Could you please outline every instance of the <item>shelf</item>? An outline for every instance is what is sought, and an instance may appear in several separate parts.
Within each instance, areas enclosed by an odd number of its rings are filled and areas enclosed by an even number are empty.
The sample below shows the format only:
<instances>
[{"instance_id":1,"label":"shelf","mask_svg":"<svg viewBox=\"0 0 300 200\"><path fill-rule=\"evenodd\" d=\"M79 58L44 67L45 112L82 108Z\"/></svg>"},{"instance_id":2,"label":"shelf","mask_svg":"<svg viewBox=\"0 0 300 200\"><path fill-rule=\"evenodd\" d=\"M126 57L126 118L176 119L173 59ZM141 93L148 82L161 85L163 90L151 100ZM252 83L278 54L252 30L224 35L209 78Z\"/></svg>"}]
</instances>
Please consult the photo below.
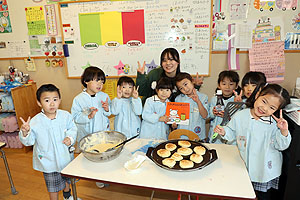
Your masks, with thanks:
<instances>
[{"instance_id":1,"label":"shelf","mask_svg":"<svg viewBox=\"0 0 300 200\"><path fill-rule=\"evenodd\" d=\"M15 113L15 110L7 110L5 111L0 111L0 113Z\"/></svg>"}]
</instances>

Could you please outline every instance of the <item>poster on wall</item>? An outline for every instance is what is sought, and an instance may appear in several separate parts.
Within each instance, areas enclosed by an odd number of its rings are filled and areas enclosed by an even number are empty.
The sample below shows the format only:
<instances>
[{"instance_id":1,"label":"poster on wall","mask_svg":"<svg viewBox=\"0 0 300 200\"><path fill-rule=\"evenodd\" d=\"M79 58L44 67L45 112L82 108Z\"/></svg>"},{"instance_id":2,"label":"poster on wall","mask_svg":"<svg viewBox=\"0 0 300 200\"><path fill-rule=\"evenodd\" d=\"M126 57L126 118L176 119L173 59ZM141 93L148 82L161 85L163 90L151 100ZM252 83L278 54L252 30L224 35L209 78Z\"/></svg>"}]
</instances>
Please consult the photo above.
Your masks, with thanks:
<instances>
[{"instance_id":1,"label":"poster on wall","mask_svg":"<svg viewBox=\"0 0 300 200\"><path fill-rule=\"evenodd\" d=\"M12 32L11 22L9 14L8 7L6 0L2 0L4 1L0 1L0 33L8 33Z\"/></svg>"},{"instance_id":2,"label":"poster on wall","mask_svg":"<svg viewBox=\"0 0 300 200\"><path fill-rule=\"evenodd\" d=\"M27 26L28 30L28 35L45 35L46 33L46 28L44 15L43 6L36 6L34 7L26 7L25 9Z\"/></svg>"}]
</instances>

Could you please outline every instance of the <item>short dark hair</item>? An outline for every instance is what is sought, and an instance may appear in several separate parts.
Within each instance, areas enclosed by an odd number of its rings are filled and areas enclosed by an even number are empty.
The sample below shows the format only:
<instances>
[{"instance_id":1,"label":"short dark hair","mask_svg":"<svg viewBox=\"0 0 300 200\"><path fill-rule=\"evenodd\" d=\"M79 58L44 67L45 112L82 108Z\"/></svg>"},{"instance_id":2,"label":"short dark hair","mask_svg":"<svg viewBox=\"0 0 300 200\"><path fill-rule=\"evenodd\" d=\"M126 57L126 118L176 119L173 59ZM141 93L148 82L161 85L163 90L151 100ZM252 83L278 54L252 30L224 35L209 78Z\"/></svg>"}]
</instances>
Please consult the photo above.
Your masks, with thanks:
<instances>
[{"instance_id":1,"label":"short dark hair","mask_svg":"<svg viewBox=\"0 0 300 200\"><path fill-rule=\"evenodd\" d=\"M220 71L218 78L218 84L226 78L227 78L231 81L236 83L238 85L240 78L239 80L239 76L237 72L230 70L225 70L221 72Z\"/></svg>"},{"instance_id":2,"label":"short dark hair","mask_svg":"<svg viewBox=\"0 0 300 200\"><path fill-rule=\"evenodd\" d=\"M58 88L55 85L51 84L45 84L41 86L40 86L36 92L36 96L38 101L40 102L40 98L42 94L42 93L47 92L57 92L60 99L61 97L60 92Z\"/></svg>"},{"instance_id":3,"label":"short dark hair","mask_svg":"<svg viewBox=\"0 0 300 200\"><path fill-rule=\"evenodd\" d=\"M178 64L177 71L176 69L176 73L177 75L180 71L180 59L178 51L174 48L166 48L166 50L165 48L161 54L160 61L160 66L162 66L162 62L163 62L165 56L167 55L168 58L172 57Z\"/></svg>"},{"instance_id":4,"label":"short dark hair","mask_svg":"<svg viewBox=\"0 0 300 200\"><path fill-rule=\"evenodd\" d=\"M251 71L247 72L244 76L242 80L241 87L242 85L242 89L246 84L256 84L257 86L261 84L266 84L267 82L265 74L261 72L255 71Z\"/></svg>"},{"instance_id":5,"label":"short dark hair","mask_svg":"<svg viewBox=\"0 0 300 200\"><path fill-rule=\"evenodd\" d=\"M118 81L117 84L117 86L121 86L123 83L127 83L133 85L131 86L135 86L135 82L134 81L131 77L125 76L121 76Z\"/></svg>"},{"instance_id":6,"label":"short dark hair","mask_svg":"<svg viewBox=\"0 0 300 200\"><path fill-rule=\"evenodd\" d=\"M87 86L86 82L92 81L94 80L98 80L96 81L102 80L104 84L106 80L105 74L100 68L93 66L89 66L91 67L87 67L84 71L81 77L81 81L82 85L86 88Z\"/></svg>"},{"instance_id":7,"label":"short dark hair","mask_svg":"<svg viewBox=\"0 0 300 200\"><path fill-rule=\"evenodd\" d=\"M171 82L170 78L166 77L161 77L158 82L155 89L157 90L162 89L170 89L172 91L174 86L173 85L172 80Z\"/></svg>"},{"instance_id":8,"label":"short dark hair","mask_svg":"<svg viewBox=\"0 0 300 200\"><path fill-rule=\"evenodd\" d=\"M175 78L175 84L178 82L184 80L182 79L187 79L191 81L192 83L193 81L193 80L192 76L188 73L184 72L181 72L177 74Z\"/></svg>"}]
</instances>

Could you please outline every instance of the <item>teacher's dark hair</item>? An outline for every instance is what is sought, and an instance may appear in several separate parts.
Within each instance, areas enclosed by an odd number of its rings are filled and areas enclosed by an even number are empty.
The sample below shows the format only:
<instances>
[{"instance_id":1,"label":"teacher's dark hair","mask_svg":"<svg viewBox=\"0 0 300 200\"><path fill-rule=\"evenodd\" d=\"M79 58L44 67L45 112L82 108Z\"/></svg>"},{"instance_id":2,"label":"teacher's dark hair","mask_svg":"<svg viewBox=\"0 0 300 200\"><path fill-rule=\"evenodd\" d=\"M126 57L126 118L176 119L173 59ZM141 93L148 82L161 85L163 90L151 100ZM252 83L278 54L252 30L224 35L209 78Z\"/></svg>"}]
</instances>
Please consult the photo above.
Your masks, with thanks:
<instances>
[{"instance_id":1,"label":"teacher's dark hair","mask_svg":"<svg viewBox=\"0 0 300 200\"><path fill-rule=\"evenodd\" d=\"M167 55L167 56L170 60L171 58L175 60L178 64L177 71L176 69L176 73L177 75L180 71L180 59L178 51L174 48L166 48L166 50L165 48L161 54L160 61L160 66L162 66L162 62L163 62L165 56Z\"/></svg>"}]
</instances>

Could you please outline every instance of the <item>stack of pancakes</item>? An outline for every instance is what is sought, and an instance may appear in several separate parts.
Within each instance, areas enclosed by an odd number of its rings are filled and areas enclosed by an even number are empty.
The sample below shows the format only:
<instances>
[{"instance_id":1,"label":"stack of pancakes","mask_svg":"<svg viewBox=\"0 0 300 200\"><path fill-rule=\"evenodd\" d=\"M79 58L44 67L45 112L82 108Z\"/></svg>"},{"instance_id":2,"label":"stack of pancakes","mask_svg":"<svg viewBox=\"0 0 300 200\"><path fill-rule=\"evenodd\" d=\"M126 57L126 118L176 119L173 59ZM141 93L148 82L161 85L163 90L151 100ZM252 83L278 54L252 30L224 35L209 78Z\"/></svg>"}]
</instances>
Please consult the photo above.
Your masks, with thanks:
<instances>
[{"instance_id":1,"label":"stack of pancakes","mask_svg":"<svg viewBox=\"0 0 300 200\"><path fill-rule=\"evenodd\" d=\"M180 168L185 169L192 168L194 167L194 163L198 164L202 162L203 160L202 154L203 156L207 150L202 146L200 144L199 146L195 146L192 150L191 145L192 144L188 141L184 140L179 140L177 145L173 143L168 143L165 145L165 149L161 149L157 150L157 155L163 158L162 163L164 165L170 168L173 168L176 164L176 162L180 162L179 163Z\"/></svg>"}]
</instances>

